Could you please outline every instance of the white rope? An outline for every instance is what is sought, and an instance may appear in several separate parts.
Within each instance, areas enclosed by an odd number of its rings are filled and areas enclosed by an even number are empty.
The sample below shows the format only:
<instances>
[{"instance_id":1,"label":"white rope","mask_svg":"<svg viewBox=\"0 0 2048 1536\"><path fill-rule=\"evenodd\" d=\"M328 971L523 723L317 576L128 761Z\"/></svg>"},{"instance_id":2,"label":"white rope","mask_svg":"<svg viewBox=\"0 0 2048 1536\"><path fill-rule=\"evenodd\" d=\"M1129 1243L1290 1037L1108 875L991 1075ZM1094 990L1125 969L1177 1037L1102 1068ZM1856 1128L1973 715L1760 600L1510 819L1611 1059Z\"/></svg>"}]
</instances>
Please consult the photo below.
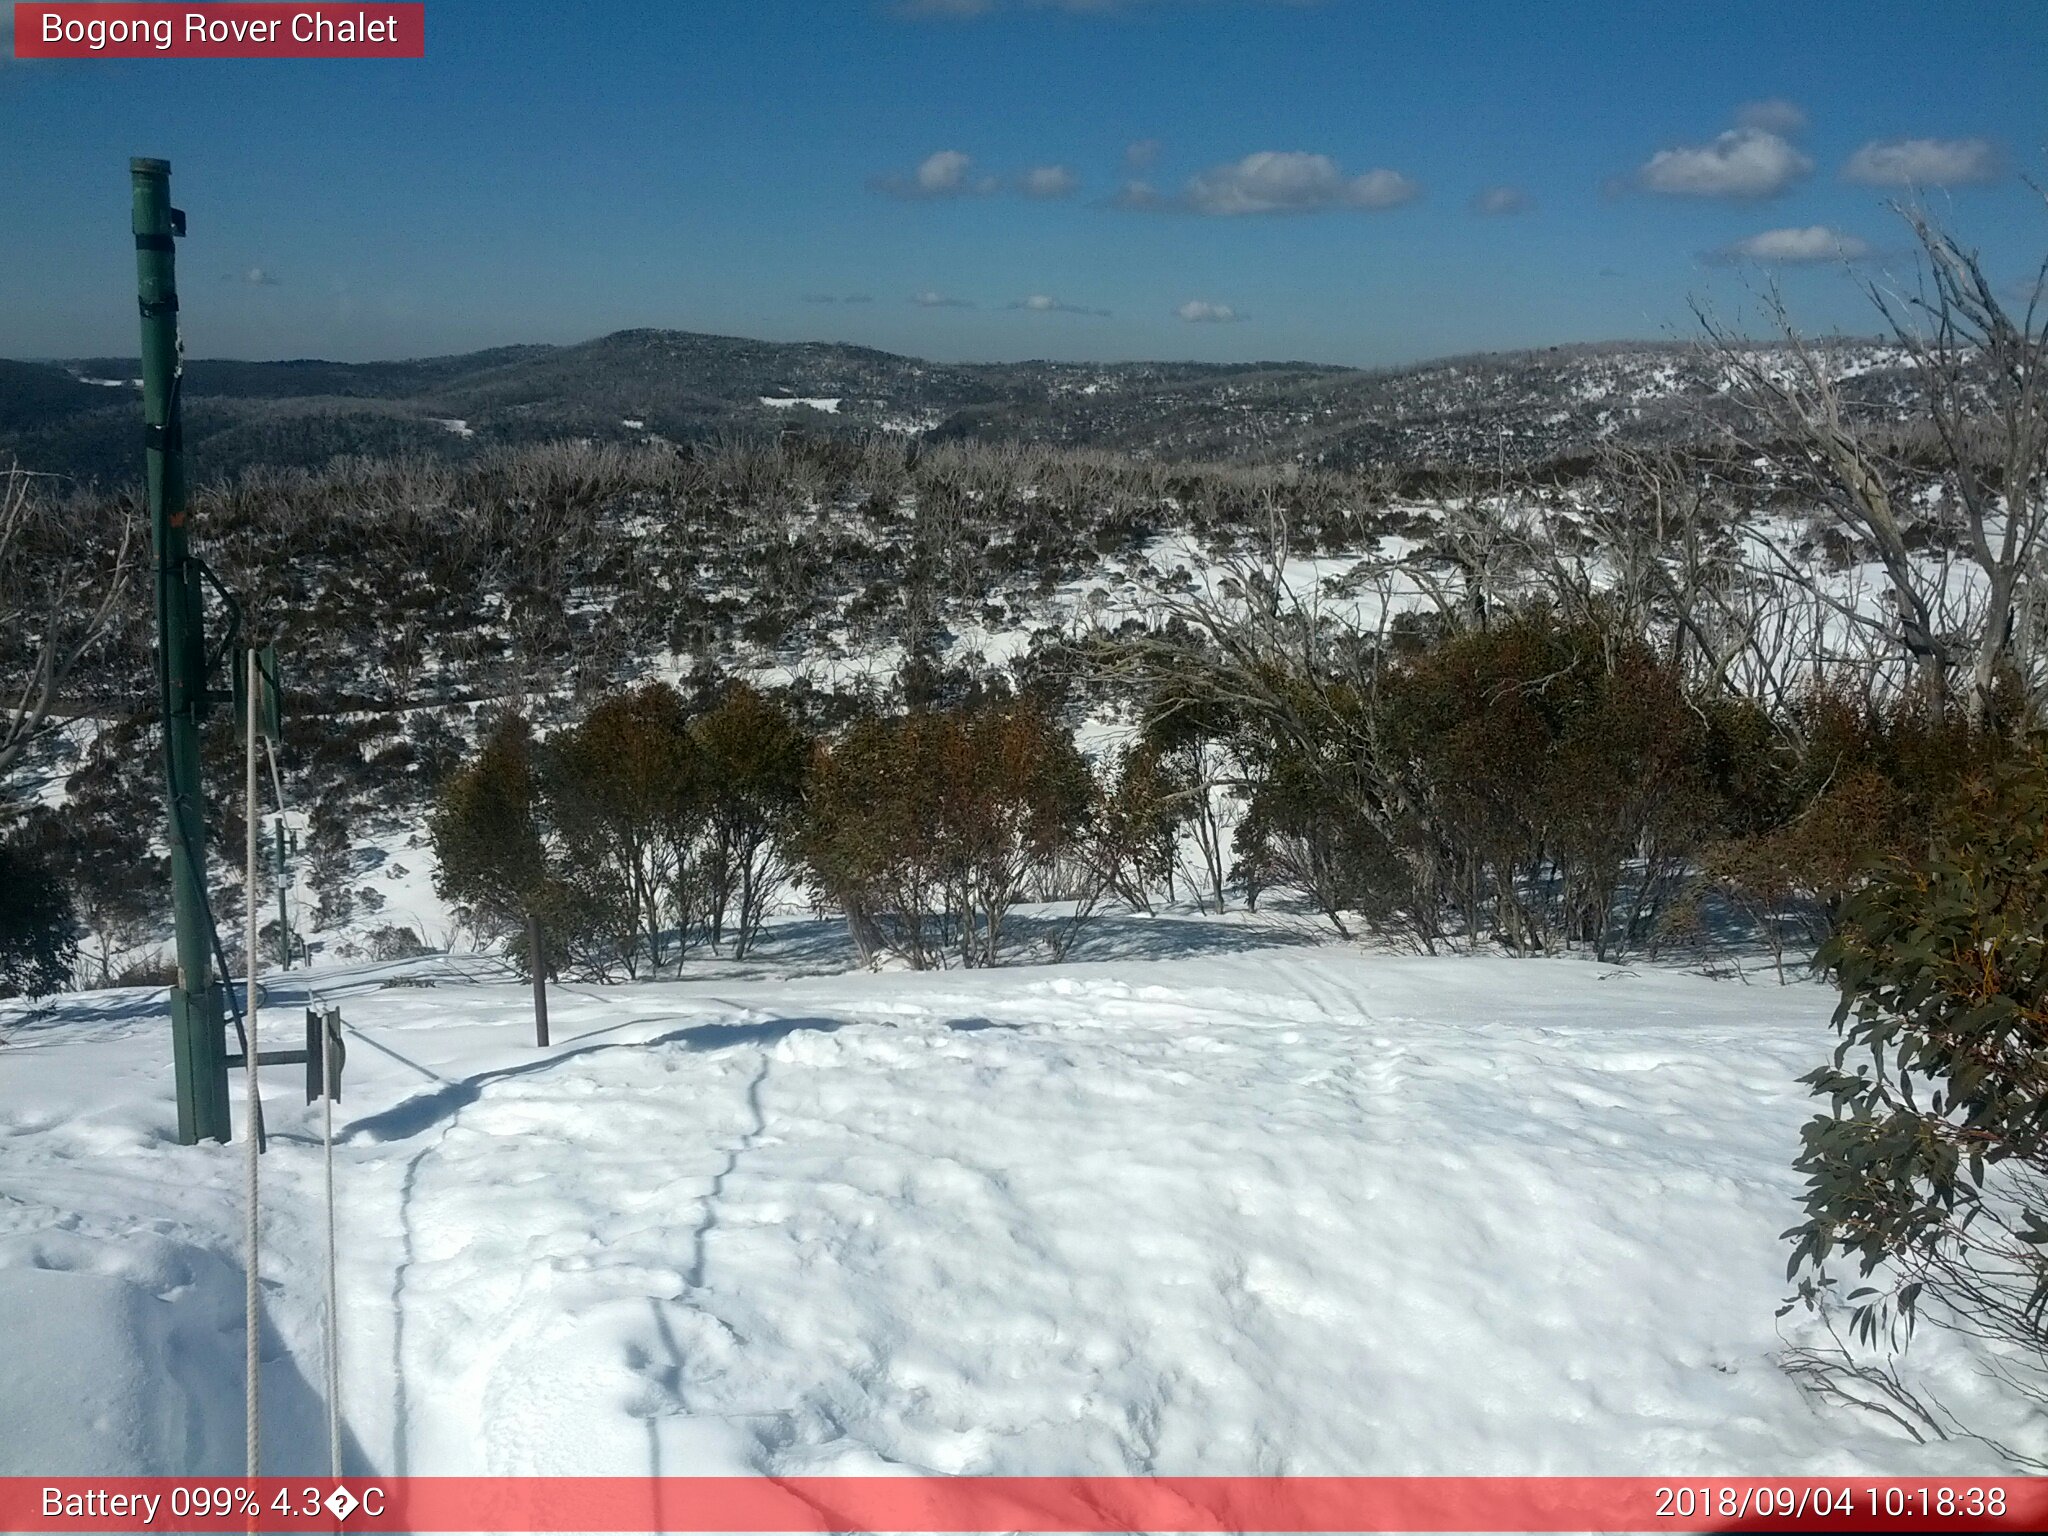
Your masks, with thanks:
<instances>
[{"instance_id":1,"label":"white rope","mask_svg":"<svg viewBox=\"0 0 2048 1536\"><path fill-rule=\"evenodd\" d=\"M286 810L284 790L276 756L274 745L269 737L265 735L263 743L278 810L281 820Z\"/></svg>"},{"instance_id":2,"label":"white rope","mask_svg":"<svg viewBox=\"0 0 2048 1536\"><path fill-rule=\"evenodd\" d=\"M339 1401L340 1335L338 1304L338 1252L333 1150L333 1106L335 1091L334 1031L329 1028L329 1008L318 992L308 992L319 1021L319 1049L321 1054L323 1171L325 1203L325 1322L323 1344L323 1367L330 1476L339 1479L342 1475ZM266 735L262 741L281 821L287 813L287 803L274 745Z\"/></svg>"},{"instance_id":3,"label":"white rope","mask_svg":"<svg viewBox=\"0 0 2048 1536\"><path fill-rule=\"evenodd\" d=\"M257 718L260 684L256 650L247 652L246 835L245 902L245 1080L247 1097L245 1211L246 1282L245 1299L245 1431L246 1475L253 1480L260 1474L260 1260L258 1127L261 1121L257 979L258 957L257 851L258 797Z\"/></svg>"}]
</instances>

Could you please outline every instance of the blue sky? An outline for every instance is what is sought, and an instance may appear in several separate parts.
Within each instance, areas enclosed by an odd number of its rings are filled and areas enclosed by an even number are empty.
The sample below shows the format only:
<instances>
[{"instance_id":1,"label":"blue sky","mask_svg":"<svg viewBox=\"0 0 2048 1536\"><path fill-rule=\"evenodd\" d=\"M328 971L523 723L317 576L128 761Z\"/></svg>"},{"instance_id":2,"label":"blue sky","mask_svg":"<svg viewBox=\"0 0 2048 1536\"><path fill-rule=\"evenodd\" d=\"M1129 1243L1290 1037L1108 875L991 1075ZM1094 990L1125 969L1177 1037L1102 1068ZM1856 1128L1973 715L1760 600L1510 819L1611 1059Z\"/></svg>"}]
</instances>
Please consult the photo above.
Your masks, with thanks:
<instances>
[{"instance_id":1,"label":"blue sky","mask_svg":"<svg viewBox=\"0 0 2048 1536\"><path fill-rule=\"evenodd\" d=\"M1771 277L1809 327L1871 329L1843 256L1868 276L1910 269L1887 198L1927 199L2014 285L2048 252L2048 208L2021 176L2048 177L2048 5L2035 0L1892 3L1393 3L1387 0L751 0L592 5L430 0L424 62L0 62L0 356L57 356L134 350L125 164L133 153L168 157L192 230L180 253L187 346L197 355L371 357L435 354L516 341L572 341L631 325L849 341L938 358L1291 358L1374 365L1479 349L1690 333L1689 298L1735 313Z\"/></svg>"}]
</instances>

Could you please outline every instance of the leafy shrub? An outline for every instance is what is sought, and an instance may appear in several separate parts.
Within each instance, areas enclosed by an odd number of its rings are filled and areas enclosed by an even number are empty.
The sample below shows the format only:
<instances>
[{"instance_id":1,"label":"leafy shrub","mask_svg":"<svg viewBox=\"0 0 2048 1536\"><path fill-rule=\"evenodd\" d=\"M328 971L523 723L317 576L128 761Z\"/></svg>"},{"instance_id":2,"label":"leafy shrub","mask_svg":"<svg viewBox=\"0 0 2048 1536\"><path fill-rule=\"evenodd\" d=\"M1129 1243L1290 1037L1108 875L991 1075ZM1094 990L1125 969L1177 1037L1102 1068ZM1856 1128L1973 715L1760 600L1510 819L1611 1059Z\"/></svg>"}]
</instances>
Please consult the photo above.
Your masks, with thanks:
<instances>
[{"instance_id":1,"label":"leafy shrub","mask_svg":"<svg viewBox=\"0 0 2048 1536\"><path fill-rule=\"evenodd\" d=\"M1358 637L1337 678L1307 671L1299 654L1275 654L1220 686L1250 704L1236 728L1235 754L1250 770L1250 804L1237 838L1241 878L1298 887L1341 929L1343 911L1359 911L1376 930L1400 932L1429 949L1456 933L1475 945L1488 935L1522 953L1584 943L1602 956L1643 943L1680 890L1698 850L1727 817L1741 749L1727 737L1742 716L1694 698L1677 666L1636 634L1600 619L1566 621L1535 608L1446 635L1417 631L1381 646Z\"/></svg>"},{"instance_id":2,"label":"leafy shrub","mask_svg":"<svg viewBox=\"0 0 2048 1536\"><path fill-rule=\"evenodd\" d=\"M434 953L410 926L384 924L368 933L367 942L372 958L381 961L406 959Z\"/></svg>"},{"instance_id":3,"label":"leafy shrub","mask_svg":"<svg viewBox=\"0 0 2048 1536\"><path fill-rule=\"evenodd\" d=\"M1873 706L1821 688L1797 700L1766 741L1755 727L1745 732L1750 770L1731 798L1730 830L1703 852L1706 880L1748 914L1782 968L1788 938L1818 938L1828 930L1845 896L1882 863L1923 852L1927 828L1964 783L2011 754L2010 740L1991 724L1972 723L1958 710L1932 714L1901 699Z\"/></svg>"},{"instance_id":4,"label":"leafy shrub","mask_svg":"<svg viewBox=\"0 0 2048 1536\"><path fill-rule=\"evenodd\" d=\"M16 839L0 840L0 996L42 997L69 986L77 951L77 926L70 897L56 870Z\"/></svg>"},{"instance_id":5,"label":"leafy shrub","mask_svg":"<svg viewBox=\"0 0 2048 1536\"><path fill-rule=\"evenodd\" d=\"M973 708L862 720L831 748L820 750L813 765L803 852L814 880L844 911L864 953L892 947L920 968L942 963L950 952L969 967L997 962L1004 919L1034 872L1044 870L1074 846L1095 786L1067 730L1038 704L1028 700L987 702Z\"/></svg>"},{"instance_id":6,"label":"leafy shrub","mask_svg":"<svg viewBox=\"0 0 2048 1536\"><path fill-rule=\"evenodd\" d=\"M531 727L517 714L501 719L471 761L449 774L428 823L437 861L436 888L442 898L462 905L483 934L493 937L526 929L550 874L535 811L536 788Z\"/></svg>"},{"instance_id":7,"label":"leafy shrub","mask_svg":"<svg viewBox=\"0 0 2048 1536\"><path fill-rule=\"evenodd\" d=\"M177 967L174 957L167 952L160 951L130 962L114 975L112 985L119 987L168 987L176 981Z\"/></svg>"},{"instance_id":8,"label":"leafy shrub","mask_svg":"<svg viewBox=\"0 0 2048 1536\"><path fill-rule=\"evenodd\" d=\"M1789 1273L1805 1272L1798 1295L1817 1309L1833 1304L1835 1281L1826 1264L1837 1253L1853 1259L1867 1284L1847 1297L1859 1336L1901 1345L1919 1318L1988 1335L2008 1346L2023 1388L2048 1405L2048 964L2048 768L2037 758L2001 767L1969 786L1939 821L1930 847L1919 857L1894 860L1843 902L1838 929L1819 954L1842 988L1835 1024L1842 1037L1832 1062L1804 1078L1831 1107L1805 1126L1797 1168L1807 1176L1805 1221L1786 1235L1796 1238Z\"/></svg>"},{"instance_id":9,"label":"leafy shrub","mask_svg":"<svg viewBox=\"0 0 2048 1536\"><path fill-rule=\"evenodd\" d=\"M550 739L542 759L542 810L577 887L618 920L612 924L618 957L629 974L636 974L641 950L659 968L669 918L687 936L697 903L690 856L705 814L701 753L691 732L688 704L671 685L655 683L598 701L579 725Z\"/></svg>"},{"instance_id":10,"label":"leafy shrub","mask_svg":"<svg viewBox=\"0 0 2048 1536\"><path fill-rule=\"evenodd\" d=\"M721 943L729 915L735 921L734 957L744 958L760 926L769 899L786 874L810 758L811 743L780 703L742 683L729 686L713 708L694 719L690 728L697 755L706 825L697 860L702 869L711 943Z\"/></svg>"}]
</instances>

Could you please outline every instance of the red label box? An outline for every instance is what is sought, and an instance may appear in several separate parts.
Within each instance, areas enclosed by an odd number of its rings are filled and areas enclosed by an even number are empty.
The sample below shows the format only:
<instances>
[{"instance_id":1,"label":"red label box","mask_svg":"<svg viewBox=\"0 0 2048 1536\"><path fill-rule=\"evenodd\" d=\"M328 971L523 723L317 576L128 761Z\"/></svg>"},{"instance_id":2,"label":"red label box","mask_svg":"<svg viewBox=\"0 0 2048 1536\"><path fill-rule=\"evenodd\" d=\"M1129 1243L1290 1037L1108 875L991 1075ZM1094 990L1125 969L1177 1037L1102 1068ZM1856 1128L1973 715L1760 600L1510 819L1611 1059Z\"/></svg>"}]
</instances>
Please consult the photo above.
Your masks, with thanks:
<instances>
[{"instance_id":1,"label":"red label box","mask_svg":"<svg viewBox=\"0 0 2048 1536\"><path fill-rule=\"evenodd\" d=\"M25 59L222 59L423 59L425 50L424 3L277 3L69 3L13 5L15 57Z\"/></svg>"},{"instance_id":2,"label":"red label box","mask_svg":"<svg viewBox=\"0 0 2048 1536\"><path fill-rule=\"evenodd\" d=\"M441 1477L320 1479L0 1478L0 1532L53 1536L83 1532L341 1532L342 1536L445 1532L960 1533L1035 1531L1054 1533L1685 1532L2015 1532L2048 1530L2048 1478L1258 1477L1147 1477L716 1477L512 1478Z\"/></svg>"}]
</instances>

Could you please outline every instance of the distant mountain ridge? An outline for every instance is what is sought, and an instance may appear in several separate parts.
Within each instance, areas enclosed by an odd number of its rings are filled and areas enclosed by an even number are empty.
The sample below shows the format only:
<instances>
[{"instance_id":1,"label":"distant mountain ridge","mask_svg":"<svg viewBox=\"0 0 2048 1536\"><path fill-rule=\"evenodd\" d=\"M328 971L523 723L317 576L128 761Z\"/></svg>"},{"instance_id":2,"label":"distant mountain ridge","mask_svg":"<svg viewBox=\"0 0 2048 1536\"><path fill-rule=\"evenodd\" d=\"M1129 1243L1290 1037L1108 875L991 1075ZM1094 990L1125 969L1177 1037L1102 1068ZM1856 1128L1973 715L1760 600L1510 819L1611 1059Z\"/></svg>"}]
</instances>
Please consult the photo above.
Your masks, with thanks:
<instances>
[{"instance_id":1,"label":"distant mountain ridge","mask_svg":"<svg viewBox=\"0 0 2048 1536\"><path fill-rule=\"evenodd\" d=\"M492 445L568 436L627 441L656 437L678 442L778 430L1004 440L1110 449L1152 458L1299 463L1347 469L1378 461L1402 465L1531 464L1590 450L1609 438L1665 440L1697 433L1724 393L1717 365L1694 348L1670 343L1581 344L1368 370L1294 362L940 364L848 344L775 342L638 328L567 346L522 345L443 357L376 362L189 360L185 380L187 442L195 476L204 481L258 464L319 465L342 453L468 455ZM0 362L0 461L114 485L140 472L133 359L88 358L56 363ZM1842 363L1869 409L1896 410L1908 392L1897 358L1876 343L1850 344Z\"/></svg>"}]
</instances>

